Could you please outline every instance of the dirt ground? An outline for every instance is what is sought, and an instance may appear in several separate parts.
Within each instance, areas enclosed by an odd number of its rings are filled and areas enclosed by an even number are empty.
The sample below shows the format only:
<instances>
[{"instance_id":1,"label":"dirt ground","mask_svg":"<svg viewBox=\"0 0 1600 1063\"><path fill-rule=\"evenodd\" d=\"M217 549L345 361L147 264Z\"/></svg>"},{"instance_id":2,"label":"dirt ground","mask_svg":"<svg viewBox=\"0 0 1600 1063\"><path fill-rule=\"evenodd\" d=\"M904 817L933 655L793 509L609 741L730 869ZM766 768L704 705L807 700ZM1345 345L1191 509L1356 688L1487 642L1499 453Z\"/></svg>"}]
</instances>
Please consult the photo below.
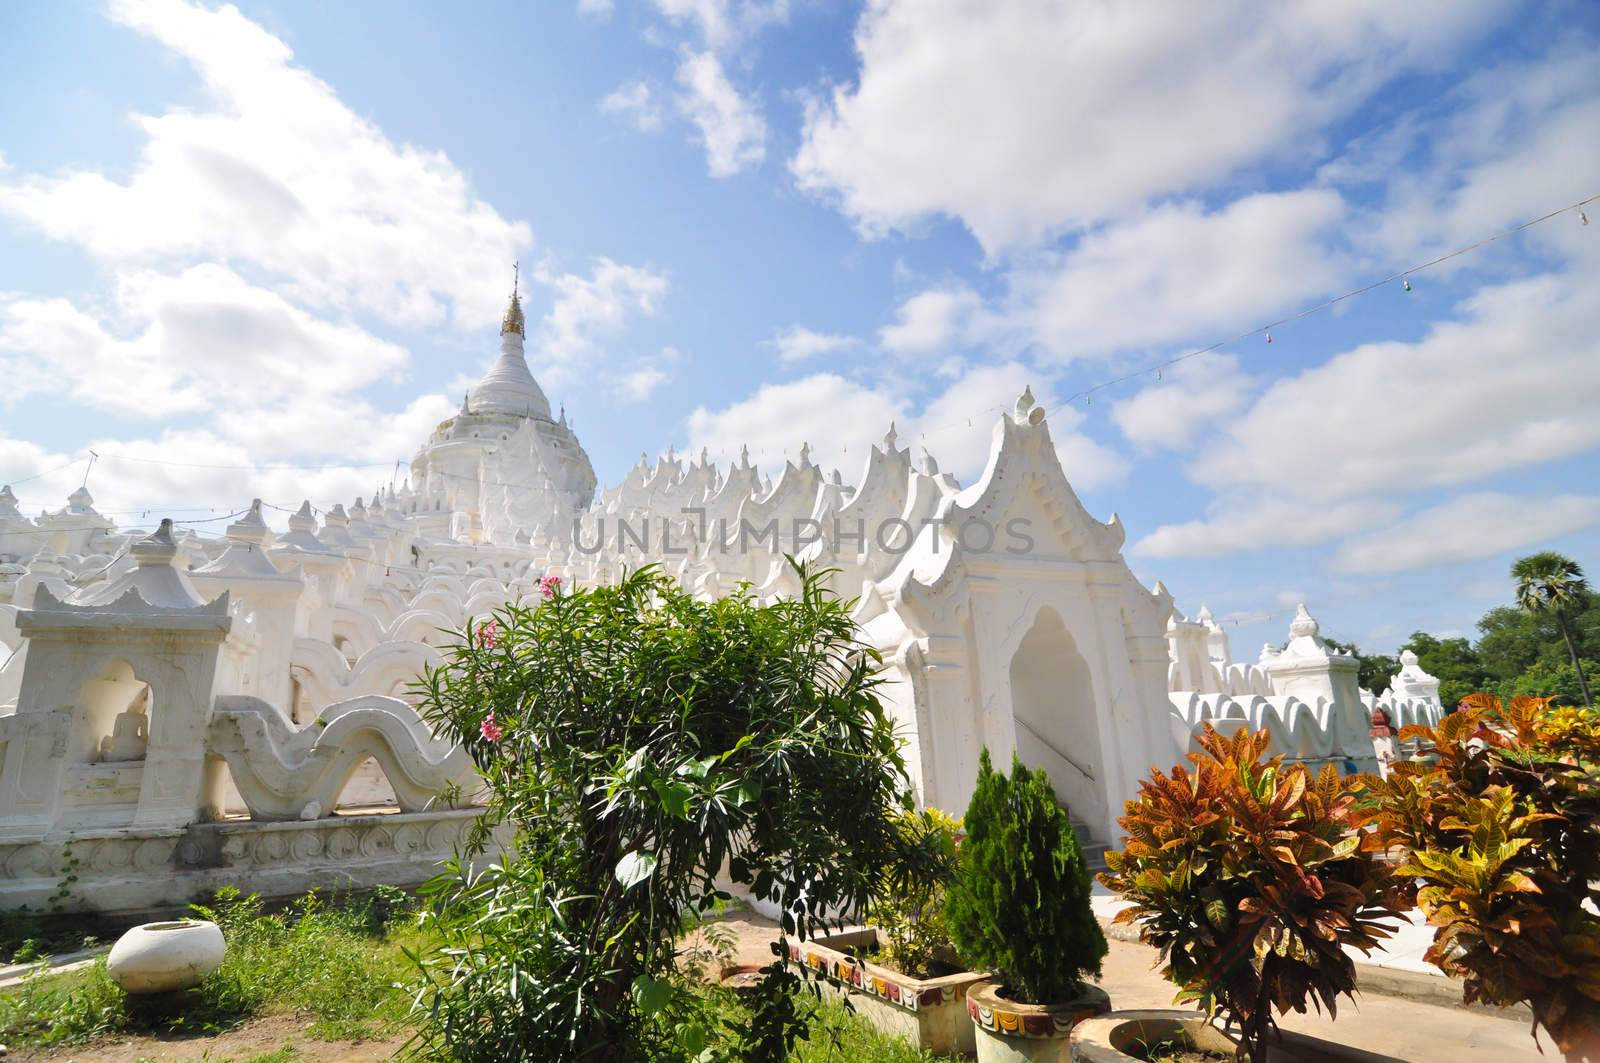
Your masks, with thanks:
<instances>
[{"instance_id":1,"label":"dirt ground","mask_svg":"<svg viewBox=\"0 0 1600 1063\"><path fill-rule=\"evenodd\" d=\"M1288 1016L1280 1022L1283 1027L1415 1063L1514 1063L1561 1058L1547 1041L1541 1057L1526 1023L1466 1009L1443 1007L1372 993L1341 1005L1337 1022L1316 1013ZM196 1061L211 1063L243 1063L290 1045L294 1048L293 1063L367 1062L388 1059L406 1040L404 1033L385 1040L354 1042L320 1042L309 1037L307 1019L291 1016L276 1016L258 1020L227 1034L210 1038L118 1037L75 1048L49 1051L13 1050L4 1062L45 1060L84 1063L126 1063ZM1156 951L1141 944L1111 939L1100 982L1118 1009L1171 1007L1172 990L1155 969ZM751 912L738 910L721 921L731 935L732 967L760 967L772 961L770 944L777 934L774 922ZM701 930L690 941L705 937Z\"/></svg>"},{"instance_id":2,"label":"dirt ground","mask_svg":"<svg viewBox=\"0 0 1600 1063\"><path fill-rule=\"evenodd\" d=\"M406 1032L385 1040L346 1041L321 1041L312 1039L308 1031L312 1022L303 1016L277 1015L255 1020L238 1029L213 1037L120 1035L81 1046L48 1050L13 1049L4 1063L32 1063L45 1060L78 1063L166 1063L197 1061L208 1063L247 1063L292 1045L291 1063L373 1063L391 1058L410 1035Z\"/></svg>"}]
</instances>

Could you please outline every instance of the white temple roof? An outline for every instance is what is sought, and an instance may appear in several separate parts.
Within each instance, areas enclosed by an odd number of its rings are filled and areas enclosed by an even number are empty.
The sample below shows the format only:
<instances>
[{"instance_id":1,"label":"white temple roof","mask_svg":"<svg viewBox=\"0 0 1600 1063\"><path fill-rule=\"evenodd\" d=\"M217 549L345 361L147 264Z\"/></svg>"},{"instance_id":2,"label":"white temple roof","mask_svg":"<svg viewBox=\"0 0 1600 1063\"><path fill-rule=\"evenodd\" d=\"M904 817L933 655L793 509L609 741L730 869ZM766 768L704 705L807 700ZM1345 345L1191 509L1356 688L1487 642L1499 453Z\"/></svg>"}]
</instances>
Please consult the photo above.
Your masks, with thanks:
<instances>
[{"instance_id":1,"label":"white temple roof","mask_svg":"<svg viewBox=\"0 0 1600 1063\"><path fill-rule=\"evenodd\" d=\"M502 324L500 357L468 395L468 409L473 413L501 413L551 419L551 409L547 398L529 370L524 354L524 320L518 295L514 292Z\"/></svg>"}]
</instances>

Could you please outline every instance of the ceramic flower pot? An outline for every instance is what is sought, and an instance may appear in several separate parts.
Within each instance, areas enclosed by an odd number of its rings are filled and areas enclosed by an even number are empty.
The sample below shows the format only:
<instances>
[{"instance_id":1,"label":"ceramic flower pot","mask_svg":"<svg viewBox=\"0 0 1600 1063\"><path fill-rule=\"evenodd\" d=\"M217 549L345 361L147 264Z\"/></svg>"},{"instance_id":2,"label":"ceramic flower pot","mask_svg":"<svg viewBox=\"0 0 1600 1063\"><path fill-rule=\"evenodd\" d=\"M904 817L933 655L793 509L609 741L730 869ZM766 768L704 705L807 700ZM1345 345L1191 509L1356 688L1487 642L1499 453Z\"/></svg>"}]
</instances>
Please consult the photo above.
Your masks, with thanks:
<instances>
[{"instance_id":1,"label":"ceramic flower pot","mask_svg":"<svg viewBox=\"0 0 1600 1063\"><path fill-rule=\"evenodd\" d=\"M855 952L871 953L878 943L876 928L868 927L830 933L807 942L789 942L789 961L822 973L828 993L849 998L859 1017L877 1028L900 1037L926 1051L938 1054L971 1054L975 1049L972 1024L967 1020L965 998L968 987L984 978L983 973L967 971L922 979L856 957Z\"/></svg>"},{"instance_id":2,"label":"ceramic flower pot","mask_svg":"<svg viewBox=\"0 0 1600 1063\"><path fill-rule=\"evenodd\" d=\"M1144 1058L1141 1052L1147 1046L1164 1041L1176 1040L1186 1047L1209 1052L1231 1059L1238 1045L1197 1011L1166 1009L1115 1011L1080 1023L1069 1035L1072 1063L1135 1063ZM1393 1058L1280 1029L1279 1038L1268 1046L1268 1058L1275 1063L1396 1063Z\"/></svg>"},{"instance_id":3,"label":"ceramic flower pot","mask_svg":"<svg viewBox=\"0 0 1600 1063\"><path fill-rule=\"evenodd\" d=\"M986 979L972 985L967 991L967 1010L974 1027L977 1059L982 1063L1069 1063L1069 1035L1079 1023L1110 1011L1110 1000L1104 990L1088 985L1077 999L1046 1005L1022 1003L1000 996L998 982Z\"/></svg>"},{"instance_id":4,"label":"ceramic flower pot","mask_svg":"<svg viewBox=\"0 0 1600 1063\"><path fill-rule=\"evenodd\" d=\"M225 952L223 935L215 923L199 920L179 920L139 925L128 931L115 943L107 959L107 974L129 995L145 995L172 992L193 987L221 965Z\"/></svg>"}]
</instances>

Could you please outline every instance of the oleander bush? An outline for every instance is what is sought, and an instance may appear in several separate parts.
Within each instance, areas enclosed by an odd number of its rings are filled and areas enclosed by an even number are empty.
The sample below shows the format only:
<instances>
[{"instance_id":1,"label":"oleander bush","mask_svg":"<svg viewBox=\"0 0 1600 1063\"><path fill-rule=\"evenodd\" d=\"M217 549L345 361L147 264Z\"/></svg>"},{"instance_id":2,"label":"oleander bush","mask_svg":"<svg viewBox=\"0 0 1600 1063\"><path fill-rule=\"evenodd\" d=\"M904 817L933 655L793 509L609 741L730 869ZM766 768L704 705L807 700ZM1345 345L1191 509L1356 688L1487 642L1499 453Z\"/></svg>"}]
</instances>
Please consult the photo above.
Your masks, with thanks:
<instances>
[{"instance_id":1,"label":"oleander bush","mask_svg":"<svg viewBox=\"0 0 1600 1063\"><path fill-rule=\"evenodd\" d=\"M1518 697L1504 703L1490 695L1473 695L1435 727L1415 725L1401 729L1402 739L1422 739L1436 764L1396 763L1387 779L1368 778L1366 785L1376 808L1366 847L1398 857L1416 905L1437 929L1426 959L1462 982L1465 1001L1502 1005L1524 1003L1569 1059L1600 1058L1600 805L1600 723L1589 709L1552 709L1547 698Z\"/></svg>"},{"instance_id":2,"label":"oleander bush","mask_svg":"<svg viewBox=\"0 0 1600 1063\"><path fill-rule=\"evenodd\" d=\"M1116 923L1137 922L1142 940L1160 949L1164 975L1178 987L1176 1002L1193 1003L1238 1031L1242 1053L1259 1062L1276 1027L1274 1012L1305 1011L1309 1002L1335 1015L1338 996L1354 994L1357 973L1346 947L1369 951L1391 930L1379 920L1391 915L1399 887L1384 864L1361 847L1357 802L1361 784L1326 765L1315 777L1303 766L1263 759L1270 733L1241 729L1229 740L1207 724L1189 769L1179 764L1169 774L1153 771L1119 821L1127 835L1124 850L1108 853L1100 881L1132 904L1117 915Z\"/></svg>"},{"instance_id":3,"label":"oleander bush","mask_svg":"<svg viewBox=\"0 0 1600 1063\"><path fill-rule=\"evenodd\" d=\"M798 566L802 592L793 598L760 605L745 587L718 601L697 600L657 567L642 568L615 585L564 592L554 585L536 605L512 604L466 637L421 683L422 711L438 730L465 743L487 786L486 809L462 859L430 887L432 920L446 947L423 961L416 998L417 1046L440 1057L466 1060L691 1058L780 1059L804 1033L807 1013L795 1000L803 979L778 958L767 967L741 1018L728 1019L708 1010L678 972L678 933L687 917L725 900L718 873L784 910L783 932L805 938L827 925L829 912L861 912L881 874L902 855L894 817L909 786L892 721L877 699L881 658L857 639L847 604L828 591L820 575Z\"/></svg>"},{"instance_id":4,"label":"oleander bush","mask_svg":"<svg viewBox=\"0 0 1600 1063\"><path fill-rule=\"evenodd\" d=\"M1107 945L1090 905L1091 881L1067 813L1060 807L1045 771L1031 772L1014 757L1010 776L993 770L986 748L981 755L979 775L963 824L966 832L945 903L945 920L958 955L970 969L990 971L1004 993L1017 1001L1040 1004L1064 1003L1080 994L1085 977L1098 976Z\"/></svg>"}]
</instances>

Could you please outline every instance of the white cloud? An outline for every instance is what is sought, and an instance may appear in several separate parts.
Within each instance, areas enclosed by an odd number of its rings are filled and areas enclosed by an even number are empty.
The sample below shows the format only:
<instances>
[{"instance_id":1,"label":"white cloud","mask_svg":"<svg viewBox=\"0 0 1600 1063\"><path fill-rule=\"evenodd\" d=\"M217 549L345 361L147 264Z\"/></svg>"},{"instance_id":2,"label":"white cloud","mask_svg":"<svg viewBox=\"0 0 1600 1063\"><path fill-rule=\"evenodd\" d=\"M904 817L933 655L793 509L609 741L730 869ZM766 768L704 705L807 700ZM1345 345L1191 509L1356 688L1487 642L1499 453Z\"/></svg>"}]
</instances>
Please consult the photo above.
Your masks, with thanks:
<instances>
[{"instance_id":1,"label":"white cloud","mask_svg":"<svg viewBox=\"0 0 1600 1063\"><path fill-rule=\"evenodd\" d=\"M618 386L624 401L635 403L647 401L659 386L672 378L672 367L682 360L682 353L669 345L653 358L642 359L620 377Z\"/></svg>"},{"instance_id":2,"label":"white cloud","mask_svg":"<svg viewBox=\"0 0 1600 1063\"><path fill-rule=\"evenodd\" d=\"M1224 433L1202 451L1190 471L1212 487L1272 492L1321 502L1466 483L1498 472L1584 452L1600 444L1600 420L1593 415L1600 402L1600 337L1594 328L1592 271L1576 270L1483 289L1462 304L1457 319L1436 322L1417 343L1391 341L1363 345L1268 387L1247 412L1229 422Z\"/></svg>"},{"instance_id":3,"label":"white cloud","mask_svg":"<svg viewBox=\"0 0 1600 1063\"><path fill-rule=\"evenodd\" d=\"M115 0L111 17L158 41L193 65L214 103L210 110L174 109L160 116L134 116L145 142L125 184L104 173L83 169L52 177L25 176L0 183L0 210L55 238L80 244L98 259L121 265L161 265L183 257L252 263L285 281L292 297L314 307L362 309L403 325L437 323L449 316L468 328L491 324L499 314L507 264L532 242L526 224L508 221L472 193L466 178L445 155L391 142L380 129L345 106L329 86L293 63L290 48L229 5L213 10L178 0Z\"/></svg>"},{"instance_id":4,"label":"white cloud","mask_svg":"<svg viewBox=\"0 0 1600 1063\"><path fill-rule=\"evenodd\" d=\"M685 53L677 71L677 80L685 91L678 96L679 109L698 129L706 153L708 170L713 177L728 177L759 163L765 158L766 125L758 107L741 95L729 80L717 55L711 51Z\"/></svg>"},{"instance_id":5,"label":"white cloud","mask_svg":"<svg viewBox=\"0 0 1600 1063\"><path fill-rule=\"evenodd\" d=\"M1349 272L1346 261L1327 247L1327 238L1346 213L1340 196L1330 189L1307 189L1293 192L1246 195L1211 213L1195 202L1167 204L1084 235L1069 252L1040 256L1010 271L1007 316L1047 352L1058 359L1178 342L1201 334L1211 340L1250 327L1333 287Z\"/></svg>"},{"instance_id":6,"label":"white cloud","mask_svg":"<svg viewBox=\"0 0 1600 1063\"><path fill-rule=\"evenodd\" d=\"M767 468L780 467L785 455L795 461L800 442L811 443L813 460L825 467L838 467L850 478L859 478L870 445L880 442L891 421L897 424L901 446L911 445L914 454L925 447L940 463L942 469L969 483L984 469L994 422L1031 380L1030 371L1018 362L972 368L916 410L904 390L892 382L873 387L832 373L821 373L788 383L764 385L752 396L719 411L697 408L688 419L693 451L703 446L724 460L736 457L742 445L749 444L753 461ZM1067 476L1076 487L1094 488L1119 480L1128 470L1126 459L1079 432L1081 413L1065 408L1049 410L1052 435ZM1049 391L1035 380L1034 393L1049 408Z\"/></svg>"},{"instance_id":7,"label":"white cloud","mask_svg":"<svg viewBox=\"0 0 1600 1063\"><path fill-rule=\"evenodd\" d=\"M825 467L852 470L865 459L867 445L880 440L892 420L906 423L907 400L831 373L819 373L792 382L762 385L752 396L718 411L697 407L688 418L692 452L704 447L722 461L737 459L741 446L749 445L752 462L768 470L781 469L785 455L797 462L799 445L810 442L813 461Z\"/></svg>"},{"instance_id":8,"label":"white cloud","mask_svg":"<svg viewBox=\"0 0 1600 1063\"><path fill-rule=\"evenodd\" d=\"M1592 195L1593 174L1600 171L1600 142L1589 132L1600 126L1600 67L1596 64L1592 42L1558 41L1547 54L1528 60L1506 63L1475 73L1443 101L1444 116L1414 112L1402 117L1390 137L1354 146L1348 158L1324 168L1324 179L1368 171L1387 177L1383 206L1361 225L1360 234L1393 260L1415 261L1479 239L1495 231ZM1577 226L1557 224L1534 230L1532 239L1574 253L1587 237ZM1448 274L1466 263L1462 260L1444 264L1422 279Z\"/></svg>"},{"instance_id":9,"label":"white cloud","mask_svg":"<svg viewBox=\"0 0 1600 1063\"><path fill-rule=\"evenodd\" d=\"M905 300L897 310L895 322L879 329L879 342L884 349L899 355L914 355L939 351L955 344L967 344L982 337L982 301L975 291L960 284L927 289Z\"/></svg>"},{"instance_id":10,"label":"white cloud","mask_svg":"<svg viewBox=\"0 0 1600 1063\"><path fill-rule=\"evenodd\" d=\"M994 424L1002 412L1010 410L1024 387L1031 387L1036 400L1046 411L1058 455L1068 480L1079 489L1095 489L1120 481L1130 469L1126 458L1079 431L1085 419L1082 411L1056 404L1051 388L1038 372L1018 362L973 366L951 381L943 393L928 403L917 419L909 424L913 432L926 433L926 447L939 459L942 470L957 475L965 483L975 480L986 465Z\"/></svg>"},{"instance_id":11,"label":"white cloud","mask_svg":"<svg viewBox=\"0 0 1600 1063\"><path fill-rule=\"evenodd\" d=\"M798 362L822 355L834 353L856 346L859 342L857 338L850 336L817 332L799 325L793 325L776 335L771 342L777 349L780 359L784 362Z\"/></svg>"},{"instance_id":12,"label":"white cloud","mask_svg":"<svg viewBox=\"0 0 1600 1063\"><path fill-rule=\"evenodd\" d=\"M228 521L213 518L248 506L253 497L291 510L308 498L318 509L370 495L381 484L389 484L394 466L375 462L306 467L261 462L242 445L204 429L169 429L152 438L95 437L74 453L50 453L29 444L0 439L0 482L72 462L70 466L16 487L23 512L59 509L83 480L90 448L100 455L87 481L97 509L127 526L153 527L162 516L170 516L206 535L221 535ZM280 525L285 515L270 511L273 522Z\"/></svg>"},{"instance_id":13,"label":"white cloud","mask_svg":"<svg viewBox=\"0 0 1600 1063\"><path fill-rule=\"evenodd\" d=\"M599 101L598 107L601 112L623 116L641 132L653 132L659 129L662 123L661 107L649 85L642 81L631 81L618 86Z\"/></svg>"},{"instance_id":14,"label":"white cloud","mask_svg":"<svg viewBox=\"0 0 1600 1063\"><path fill-rule=\"evenodd\" d=\"M1494 492L1466 494L1422 511L1376 533L1346 542L1334 556L1333 567L1346 572L1369 573L1411 570L1485 558L1510 550L1541 546L1570 533L1600 525L1600 497L1568 494L1535 499Z\"/></svg>"},{"instance_id":15,"label":"white cloud","mask_svg":"<svg viewBox=\"0 0 1600 1063\"><path fill-rule=\"evenodd\" d=\"M672 22L689 25L696 29L704 45L709 49L721 50L769 25L783 22L788 16L789 0L654 0L655 7Z\"/></svg>"},{"instance_id":16,"label":"white cloud","mask_svg":"<svg viewBox=\"0 0 1600 1063\"><path fill-rule=\"evenodd\" d=\"M1111 405L1111 418L1127 439L1145 452L1160 449L1176 450L1187 447L1202 431L1217 431L1222 421L1241 408L1254 381L1240 370L1237 356L1220 352L1192 358L1163 370L1159 381L1152 376L1150 383L1131 396Z\"/></svg>"},{"instance_id":17,"label":"white cloud","mask_svg":"<svg viewBox=\"0 0 1600 1063\"><path fill-rule=\"evenodd\" d=\"M632 318L656 314L669 285L666 275L648 268L620 264L606 257L596 257L590 276L541 270L537 278L555 291L555 301L544 322L543 349L556 360L557 366L593 349L599 340L619 334Z\"/></svg>"},{"instance_id":18,"label":"white cloud","mask_svg":"<svg viewBox=\"0 0 1600 1063\"><path fill-rule=\"evenodd\" d=\"M1400 508L1387 502L1357 500L1313 507L1296 497L1251 502L1230 499L1212 506L1207 518L1161 526L1134 544L1131 552L1145 558L1208 558L1273 546L1309 546L1365 529L1393 518Z\"/></svg>"},{"instance_id":19,"label":"white cloud","mask_svg":"<svg viewBox=\"0 0 1600 1063\"><path fill-rule=\"evenodd\" d=\"M166 417L185 412L210 411L231 415L275 403L317 400L319 396L339 395L404 371L409 359L404 350L350 325L337 325L312 316L273 292L249 284L222 266L204 263L172 275L141 271L121 276L113 316L120 327L137 330L126 340L110 333L94 317L60 298L0 301L0 374L11 380L7 401L32 393L60 394L93 408L131 416Z\"/></svg>"},{"instance_id":20,"label":"white cloud","mask_svg":"<svg viewBox=\"0 0 1600 1063\"><path fill-rule=\"evenodd\" d=\"M1503 3L1395 3L1373 0L1329 6L1310 1L1263 6L1238 0L1167 7L1022 2L999 4L945 0L876 0L863 14L855 32L860 77L808 107L802 145L790 164L801 186L833 199L868 232L908 226L931 214L959 218L989 251L1030 242L1053 231L1092 224L1154 200L1207 188L1252 163L1318 155L1323 131L1397 73L1447 62L1458 45L1482 30Z\"/></svg>"},{"instance_id":21,"label":"white cloud","mask_svg":"<svg viewBox=\"0 0 1600 1063\"><path fill-rule=\"evenodd\" d=\"M582 16L603 20L609 18L614 10L614 0L578 0L577 7L578 13Z\"/></svg>"},{"instance_id":22,"label":"white cloud","mask_svg":"<svg viewBox=\"0 0 1600 1063\"><path fill-rule=\"evenodd\" d=\"M1582 264L1572 270L1481 289L1461 304L1454 319L1437 322L1417 342L1390 341L1363 345L1264 388L1245 412L1219 421L1187 468L1191 478L1217 491L1206 518L1162 526L1136 545L1139 552L1152 557L1208 557L1275 546L1308 546L1380 527L1400 515L1394 499L1422 490L1454 487L1500 473L1591 451L1600 445L1600 425L1591 414L1600 402L1600 340L1594 332L1591 299L1593 268ZM1341 564L1372 571L1388 540L1381 537L1371 552L1344 555Z\"/></svg>"},{"instance_id":23,"label":"white cloud","mask_svg":"<svg viewBox=\"0 0 1600 1063\"><path fill-rule=\"evenodd\" d=\"M895 321L879 330L880 345L895 354L914 355L979 346L1012 354L1027 348L1044 361L1060 362L1200 338L1212 339L1253 327L1332 289L1350 273L1349 256L1329 246L1347 210L1339 194L1326 188L1247 195L1209 212L1198 202L1169 203L1086 233L1067 251L1034 251L999 271L1005 293L987 302L965 283L942 282L911 296L897 308Z\"/></svg>"}]
</instances>

